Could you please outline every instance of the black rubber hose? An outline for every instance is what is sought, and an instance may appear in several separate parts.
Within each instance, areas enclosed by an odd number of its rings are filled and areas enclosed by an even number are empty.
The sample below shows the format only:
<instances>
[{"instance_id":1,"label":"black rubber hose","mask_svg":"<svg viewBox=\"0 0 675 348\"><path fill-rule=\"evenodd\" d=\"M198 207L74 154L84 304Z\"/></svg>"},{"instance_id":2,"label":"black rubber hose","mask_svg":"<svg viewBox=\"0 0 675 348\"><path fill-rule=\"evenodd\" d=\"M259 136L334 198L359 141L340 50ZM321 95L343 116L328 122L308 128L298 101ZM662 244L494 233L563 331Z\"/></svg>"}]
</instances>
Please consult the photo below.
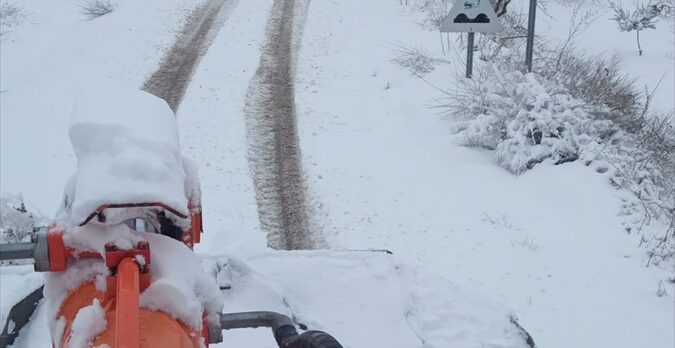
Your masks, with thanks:
<instances>
[{"instance_id":1,"label":"black rubber hose","mask_svg":"<svg viewBox=\"0 0 675 348\"><path fill-rule=\"evenodd\" d=\"M289 346L284 344L293 338L299 336L294 326L290 325L285 325L278 328L274 333L275 339L279 347L284 348Z\"/></svg>"},{"instance_id":2,"label":"black rubber hose","mask_svg":"<svg viewBox=\"0 0 675 348\"><path fill-rule=\"evenodd\" d=\"M343 346L333 337L329 334L325 332L321 331L308 331L300 335L293 337L289 339L280 346L282 348L343 348Z\"/></svg>"}]
</instances>

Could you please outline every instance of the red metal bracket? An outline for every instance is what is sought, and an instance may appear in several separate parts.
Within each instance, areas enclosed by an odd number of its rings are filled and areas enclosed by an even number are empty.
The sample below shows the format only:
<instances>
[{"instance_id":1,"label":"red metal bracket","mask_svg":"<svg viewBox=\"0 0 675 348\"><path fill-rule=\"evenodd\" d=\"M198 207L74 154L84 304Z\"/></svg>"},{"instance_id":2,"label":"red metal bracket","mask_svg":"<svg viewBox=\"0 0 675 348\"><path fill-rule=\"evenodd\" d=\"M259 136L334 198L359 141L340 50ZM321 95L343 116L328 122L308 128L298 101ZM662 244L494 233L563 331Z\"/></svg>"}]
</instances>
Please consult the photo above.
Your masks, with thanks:
<instances>
[{"instance_id":1,"label":"red metal bracket","mask_svg":"<svg viewBox=\"0 0 675 348\"><path fill-rule=\"evenodd\" d=\"M138 262L142 269L146 268L144 266L151 263L151 256L148 241L140 241L135 249L125 250L121 250L112 243L107 243L105 246L105 262L107 267L112 269L118 266L124 258L128 257L134 259L137 257L142 257L143 261Z\"/></svg>"},{"instance_id":2,"label":"red metal bracket","mask_svg":"<svg viewBox=\"0 0 675 348\"><path fill-rule=\"evenodd\" d=\"M69 257L88 258L102 258L100 254L96 252L76 252L66 247L63 240L63 236L62 232L54 229L50 229L47 234L48 253L50 269L51 272L61 272L66 270L67 261Z\"/></svg>"},{"instance_id":3,"label":"red metal bracket","mask_svg":"<svg viewBox=\"0 0 675 348\"><path fill-rule=\"evenodd\" d=\"M100 258L104 260L107 267L111 269L116 268L123 259L127 257L134 259L138 257L142 257L142 261L139 260L139 265L143 273L145 273L146 267L151 261L151 257L149 243L144 240L139 242L136 248L128 250L121 250L112 243L105 244L105 255L101 255L97 252L85 251L75 251L65 246L62 232L52 229L47 232L47 238L49 262L51 272L60 272L65 271L67 264L68 258Z\"/></svg>"}]
</instances>

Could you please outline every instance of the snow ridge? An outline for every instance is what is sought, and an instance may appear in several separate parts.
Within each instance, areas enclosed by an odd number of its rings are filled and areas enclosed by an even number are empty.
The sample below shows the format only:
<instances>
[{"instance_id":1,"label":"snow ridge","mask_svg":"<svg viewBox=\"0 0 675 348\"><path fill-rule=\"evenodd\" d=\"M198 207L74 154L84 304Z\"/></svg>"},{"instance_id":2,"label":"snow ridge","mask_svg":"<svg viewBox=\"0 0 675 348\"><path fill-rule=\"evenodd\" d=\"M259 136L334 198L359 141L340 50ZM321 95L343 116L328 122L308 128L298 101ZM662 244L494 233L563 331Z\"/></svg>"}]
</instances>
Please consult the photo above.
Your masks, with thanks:
<instances>
[{"instance_id":1,"label":"snow ridge","mask_svg":"<svg viewBox=\"0 0 675 348\"><path fill-rule=\"evenodd\" d=\"M295 55L307 10L307 1L277 0L274 4L267 26L267 39L257 72L249 87L245 110L247 120L250 166L254 181L260 221L267 234L268 246L277 249L306 249L316 247L319 242L317 237L310 232L306 208L305 188L295 114L294 85L295 67Z\"/></svg>"}]
</instances>

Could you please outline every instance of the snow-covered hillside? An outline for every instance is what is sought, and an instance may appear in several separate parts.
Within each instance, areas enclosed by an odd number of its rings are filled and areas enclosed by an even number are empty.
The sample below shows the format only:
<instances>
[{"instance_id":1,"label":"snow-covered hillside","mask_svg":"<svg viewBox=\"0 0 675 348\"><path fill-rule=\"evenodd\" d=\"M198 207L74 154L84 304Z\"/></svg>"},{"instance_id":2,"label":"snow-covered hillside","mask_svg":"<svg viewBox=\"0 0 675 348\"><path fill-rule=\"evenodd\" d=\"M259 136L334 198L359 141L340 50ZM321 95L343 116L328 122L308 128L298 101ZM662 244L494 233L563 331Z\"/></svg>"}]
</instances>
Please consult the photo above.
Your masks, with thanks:
<instances>
[{"instance_id":1,"label":"snow-covered hillside","mask_svg":"<svg viewBox=\"0 0 675 348\"><path fill-rule=\"evenodd\" d=\"M256 91L252 85L269 37L268 19L274 17L275 0L226 1L230 12L197 68L176 113L183 155L194 160L200 171L205 234L196 249L208 263L229 261L234 289L224 294L225 311L275 310L297 317L299 322L333 333L347 347L524 347L524 338L510 322L513 317L530 333L539 347L675 347L673 264L645 267L645 251L638 236L625 233L622 206L631 193L610 186L611 172L579 161L557 165L548 160L517 176L499 166L491 151L460 146L453 134L453 120L436 107L445 95L434 87L452 91L463 79L465 52L453 33L448 39L424 25L425 15L418 8L425 1L373 0L295 0L296 15L307 14L296 23L293 57L295 108L310 229L329 251L275 251L268 249L252 162L250 121L246 109ZM80 92L106 79L137 90L156 69L193 9L206 0L121 1L113 13L86 21L76 1L0 0L20 7L22 13L0 38L0 191L21 196L42 212L52 216L60 202L66 180L77 168L67 133L73 105ZM624 71L651 90L662 79L652 107L667 114L675 107L674 35L671 20L662 20L655 29L643 33L644 56L638 56L632 33L619 33L605 3L549 0L538 17L537 34L552 45L566 41L573 13L593 13L592 19L574 39L574 46L590 54L619 54L623 59ZM0 312L2 321L20 291L31 292L40 281L26 266L2 267L0 274ZM50 346L46 306L41 303L30 326L25 329L14 347ZM402 47L418 47L432 57L431 70L421 78L394 61ZM273 343L267 329L227 333L223 345L271 347ZM508 11L527 9L527 0L514 0ZM360 252L375 249L392 251L393 257L379 252ZM477 59L477 70L489 63Z\"/></svg>"}]
</instances>

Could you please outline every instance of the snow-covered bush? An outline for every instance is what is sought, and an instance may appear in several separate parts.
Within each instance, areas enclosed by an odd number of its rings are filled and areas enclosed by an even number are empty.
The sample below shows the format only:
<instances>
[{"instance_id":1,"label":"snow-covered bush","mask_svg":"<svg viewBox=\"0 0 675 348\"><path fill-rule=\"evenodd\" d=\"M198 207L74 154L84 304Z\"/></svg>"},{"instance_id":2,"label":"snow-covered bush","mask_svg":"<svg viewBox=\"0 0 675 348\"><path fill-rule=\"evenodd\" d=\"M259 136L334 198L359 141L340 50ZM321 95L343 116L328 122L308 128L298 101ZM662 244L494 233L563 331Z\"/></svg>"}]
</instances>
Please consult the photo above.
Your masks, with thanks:
<instances>
[{"instance_id":1,"label":"snow-covered bush","mask_svg":"<svg viewBox=\"0 0 675 348\"><path fill-rule=\"evenodd\" d=\"M625 129L634 128L634 116L641 104L640 95L634 87L634 80L624 75L621 71L621 62L618 56L604 57L600 56L586 57L572 49L565 49L565 52L552 52L547 56L539 57L535 71L546 79L554 81L573 97L586 103L589 107L593 107L593 112L598 117L612 120Z\"/></svg>"},{"instance_id":2,"label":"snow-covered bush","mask_svg":"<svg viewBox=\"0 0 675 348\"><path fill-rule=\"evenodd\" d=\"M112 12L118 7L118 3L112 0L80 0L80 8L83 14L89 19L94 19Z\"/></svg>"},{"instance_id":3,"label":"snow-covered bush","mask_svg":"<svg viewBox=\"0 0 675 348\"><path fill-rule=\"evenodd\" d=\"M46 219L42 215L29 205L26 204L20 195L2 195L0 198L0 243L9 243L30 241L30 238L36 228L44 226Z\"/></svg>"},{"instance_id":4,"label":"snow-covered bush","mask_svg":"<svg viewBox=\"0 0 675 348\"><path fill-rule=\"evenodd\" d=\"M610 1L610 6L614 12L614 17L611 19L617 22L620 31L625 32L635 31L636 33L637 43L639 55L642 55L643 51L640 42L640 31L648 29L655 29L655 23L657 19L661 14L660 7L653 4L643 5L639 5L632 11L626 10L616 3Z\"/></svg>"},{"instance_id":5,"label":"snow-covered bush","mask_svg":"<svg viewBox=\"0 0 675 348\"><path fill-rule=\"evenodd\" d=\"M656 3L652 4L653 8L653 10L659 12L661 17L669 18L673 19L675 16L675 2L672 0L658 0Z\"/></svg>"},{"instance_id":6,"label":"snow-covered bush","mask_svg":"<svg viewBox=\"0 0 675 348\"><path fill-rule=\"evenodd\" d=\"M643 97L635 87L633 80L622 74L620 58L586 57L570 49L558 56L540 57L541 64L537 70L544 78L560 86L559 88L584 103L587 110L594 119L612 121L614 134L608 136L594 158L587 159L591 161L601 159L611 165L613 170L611 182L614 186L633 193L633 197L624 201L625 227L629 233L642 233L642 244L648 248L648 265L671 259L675 254L675 214L673 197L675 197L675 132L671 121L675 115L672 110L669 114L660 114L649 111L651 95L647 90ZM654 220L661 220L666 225L666 230L654 230L650 226ZM551 62L558 58L557 67Z\"/></svg>"},{"instance_id":7,"label":"snow-covered bush","mask_svg":"<svg viewBox=\"0 0 675 348\"><path fill-rule=\"evenodd\" d=\"M4 35L13 26L18 25L21 21L21 19L24 15L21 9L17 6L3 0L0 3L0 35Z\"/></svg>"},{"instance_id":8,"label":"snow-covered bush","mask_svg":"<svg viewBox=\"0 0 675 348\"><path fill-rule=\"evenodd\" d=\"M447 105L450 109L452 116L461 121L456 124L457 136L464 145L483 147L495 151L495 158L500 165L512 172L518 174L547 159L551 159L556 164L574 161L581 157L590 144L597 144L614 131L611 122L596 120L588 113L583 103L568 94L556 90L555 86L539 78L533 74L524 74L518 71L504 72L495 68L489 67L479 70L472 80L467 80L458 88L459 94L453 93L451 101Z\"/></svg>"},{"instance_id":9,"label":"snow-covered bush","mask_svg":"<svg viewBox=\"0 0 675 348\"><path fill-rule=\"evenodd\" d=\"M432 28L438 28L442 22L447 16L451 9L454 1L452 0L428 0L418 4L418 9L423 11L426 15L427 19L427 25Z\"/></svg>"},{"instance_id":10,"label":"snow-covered bush","mask_svg":"<svg viewBox=\"0 0 675 348\"><path fill-rule=\"evenodd\" d=\"M624 198L621 214L625 216L624 225L626 232L641 235L640 245L648 250L644 261L647 266L651 265L666 264L675 257L675 194L675 132L668 120L656 118L647 121L645 126L637 134L618 133L598 151L596 158L604 161L612 166L613 174L610 178L611 184L633 194Z\"/></svg>"},{"instance_id":11,"label":"snow-covered bush","mask_svg":"<svg viewBox=\"0 0 675 348\"><path fill-rule=\"evenodd\" d=\"M428 52L421 48L409 46L397 46L394 51L395 56L392 59L393 62L406 68L416 75L422 75L430 72L434 70L436 61Z\"/></svg>"},{"instance_id":12,"label":"snow-covered bush","mask_svg":"<svg viewBox=\"0 0 675 348\"><path fill-rule=\"evenodd\" d=\"M616 187L631 193L624 201L625 232L641 234L641 243L647 250L646 265L663 263L675 257L675 134L671 120L674 115L653 115L648 110L648 102L632 95L633 106L610 107L592 95L593 89L602 96L611 96L613 92L600 89L617 85L627 88L626 93L630 94L632 89L623 84L592 81L566 85L563 77L550 78L532 74L524 74L508 64L503 62L478 69L472 79L464 79L456 91L447 92L448 102L443 105L457 122L455 128L459 141L464 145L481 147L493 150L496 161L511 172L518 174L545 160L557 164L578 160L585 164L602 163L608 166L600 172L610 171L610 183Z\"/></svg>"}]
</instances>

